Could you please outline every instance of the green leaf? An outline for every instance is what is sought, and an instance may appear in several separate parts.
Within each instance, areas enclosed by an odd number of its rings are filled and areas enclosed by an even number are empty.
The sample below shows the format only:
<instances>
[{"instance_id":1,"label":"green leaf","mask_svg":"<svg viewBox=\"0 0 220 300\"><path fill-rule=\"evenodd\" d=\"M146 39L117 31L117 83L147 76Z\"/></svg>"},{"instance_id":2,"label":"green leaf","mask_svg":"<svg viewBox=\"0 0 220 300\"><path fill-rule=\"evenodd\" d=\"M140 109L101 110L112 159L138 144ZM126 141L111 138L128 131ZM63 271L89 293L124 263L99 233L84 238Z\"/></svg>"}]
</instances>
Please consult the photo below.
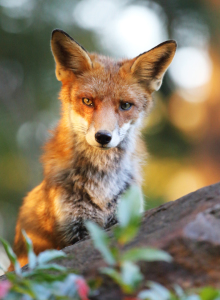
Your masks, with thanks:
<instances>
[{"instance_id":1,"label":"green leaf","mask_svg":"<svg viewBox=\"0 0 220 300\"><path fill-rule=\"evenodd\" d=\"M48 272L48 269L34 269L34 271L29 272L25 272L23 276L24 277L32 279L33 277L36 282L43 282L52 283L58 281L62 281L66 278L69 273L66 271L56 271L56 274Z\"/></svg>"},{"instance_id":2,"label":"green leaf","mask_svg":"<svg viewBox=\"0 0 220 300\"><path fill-rule=\"evenodd\" d=\"M17 282L16 281L18 278L17 274L13 272L7 272L5 275L9 281L13 282Z\"/></svg>"},{"instance_id":3,"label":"green leaf","mask_svg":"<svg viewBox=\"0 0 220 300\"><path fill-rule=\"evenodd\" d=\"M33 250L33 245L31 239L29 238L24 230L22 230L22 233L24 237L26 244L28 255L28 264L30 269L34 269L36 265L37 261L37 258Z\"/></svg>"},{"instance_id":4,"label":"green leaf","mask_svg":"<svg viewBox=\"0 0 220 300\"><path fill-rule=\"evenodd\" d=\"M172 295L169 290L157 283L151 282L149 283L148 284L150 288L150 289L142 291L138 294L138 298L141 299L158 300L170 300L172 297Z\"/></svg>"},{"instance_id":5,"label":"green leaf","mask_svg":"<svg viewBox=\"0 0 220 300\"><path fill-rule=\"evenodd\" d=\"M35 270L48 270L53 271L66 272L67 270L67 268L57 264L46 264L44 265L40 265L35 268Z\"/></svg>"},{"instance_id":6,"label":"green leaf","mask_svg":"<svg viewBox=\"0 0 220 300\"><path fill-rule=\"evenodd\" d=\"M123 288L124 286L124 282L123 282L121 274L119 272L112 268L106 267L102 268L101 267L100 271L102 274L106 274L107 275L115 281L119 286Z\"/></svg>"},{"instance_id":7,"label":"green leaf","mask_svg":"<svg viewBox=\"0 0 220 300\"><path fill-rule=\"evenodd\" d=\"M55 259L64 258L66 257L66 255L63 251L59 250L47 250L43 252L41 252L38 256L37 261L39 265L43 265L48 262Z\"/></svg>"},{"instance_id":8,"label":"green leaf","mask_svg":"<svg viewBox=\"0 0 220 300\"><path fill-rule=\"evenodd\" d=\"M130 287L130 292L134 291L138 286L142 280L143 279L143 275L141 274L139 266L136 265L131 262L127 261L126 261L122 263L122 269L121 267L122 273L122 278L123 282L125 285Z\"/></svg>"},{"instance_id":9,"label":"green leaf","mask_svg":"<svg viewBox=\"0 0 220 300\"><path fill-rule=\"evenodd\" d=\"M175 294L180 298L184 298L185 294L183 290L179 285L175 284L174 283L173 289L174 287Z\"/></svg>"},{"instance_id":10,"label":"green leaf","mask_svg":"<svg viewBox=\"0 0 220 300\"><path fill-rule=\"evenodd\" d=\"M121 269L121 273L116 270L112 268L101 268L100 272L107 275L110 277L122 288L123 292L130 294L131 293L136 289L143 278L143 277L138 266L130 262L124 262Z\"/></svg>"},{"instance_id":11,"label":"green leaf","mask_svg":"<svg viewBox=\"0 0 220 300\"><path fill-rule=\"evenodd\" d=\"M14 283L12 289L14 291L23 295L27 295L34 299L37 299L37 295L36 295L34 290L32 288L32 282L29 280L25 280L27 279L20 281ZM26 299L26 297L23 298Z\"/></svg>"},{"instance_id":12,"label":"green leaf","mask_svg":"<svg viewBox=\"0 0 220 300\"><path fill-rule=\"evenodd\" d=\"M52 295L52 290L51 285L45 282L41 283L40 284L33 281L31 281L31 286L32 290L36 296L36 299L39 300L46 300L50 299L51 293Z\"/></svg>"},{"instance_id":13,"label":"green leaf","mask_svg":"<svg viewBox=\"0 0 220 300\"><path fill-rule=\"evenodd\" d=\"M137 262L141 260L148 261L163 261L170 262L172 261L172 257L167 253L164 251L156 249L150 248L134 248L132 249L127 251L123 254L122 255L121 260L124 261L128 261Z\"/></svg>"},{"instance_id":14,"label":"green leaf","mask_svg":"<svg viewBox=\"0 0 220 300\"><path fill-rule=\"evenodd\" d=\"M122 197L121 201L119 202L117 214L119 223L122 228L126 227L130 224L135 220L140 220L141 215L140 210L141 212L141 200L140 189L137 185L133 185Z\"/></svg>"},{"instance_id":15,"label":"green leaf","mask_svg":"<svg viewBox=\"0 0 220 300\"><path fill-rule=\"evenodd\" d=\"M218 290L217 290L212 287L207 287L203 288L200 292L200 298L203 300L212 300L216 299L219 295L219 294Z\"/></svg>"},{"instance_id":16,"label":"green leaf","mask_svg":"<svg viewBox=\"0 0 220 300\"><path fill-rule=\"evenodd\" d=\"M166 300L170 299L171 295L170 291L166 288L160 284L158 283L153 282L149 282L148 284L152 290L156 292L160 298Z\"/></svg>"},{"instance_id":17,"label":"green leaf","mask_svg":"<svg viewBox=\"0 0 220 300\"><path fill-rule=\"evenodd\" d=\"M119 226L118 227L114 229L115 235L116 238L119 244L123 245L127 243L133 239L136 235L139 229L140 225L141 215L140 210L141 212L141 201L140 190L138 186L132 186L126 194L124 195L119 203L117 213L117 217L119 222Z\"/></svg>"},{"instance_id":18,"label":"green leaf","mask_svg":"<svg viewBox=\"0 0 220 300\"><path fill-rule=\"evenodd\" d=\"M69 274L65 279L64 281L60 282L54 282L52 286L54 295L65 296L71 297L71 299L73 299L77 292L78 288L75 282L80 277L75 274ZM68 299L70 299L69 297Z\"/></svg>"},{"instance_id":19,"label":"green leaf","mask_svg":"<svg viewBox=\"0 0 220 300\"><path fill-rule=\"evenodd\" d=\"M16 254L14 253L11 247L8 243L7 241L2 238L0 238L0 240L7 254L9 259L13 265L15 269L16 274L21 275L21 270L19 262L18 262Z\"/></svg>"},{"instance_id":20,"label":"green leaf","mask_svg":"<svg viewBox=\"0 0 220 300\"><path fill-rule=\"evenodd\" d=\"M95 248L99 250L101 253L103 257L108 264L112 265L116 264L115 259L109 247L109 239L105 231L101 229L98 225L90 221L87 221L86 224L87 229L89 232L92 238Z\"/></svg>"},{"instance_id":21,"label":"green leaf","mask_svg":"<svg viewBox=\"0 0 220 300\"><path fill-rule=\"evenodd\" d=\"M113 229L114 233L114 235L120 245L124 245L131 241L137 235L139 228L139 220L138 222L131 224L125 228L118 227L118 226Z\"/></svg>"},{"instance_id":22,"label":"green leaf","mask_svg":"<svg viewBox=\"0 0 220 300\"><path fill-rule=\"evenodd\" d=\"M137 299L150 300L163 300L159 298L158 299L158 295L155 291L151 290L144 290L140 292L139 291L139 295L138 293Z\"/></svg>"},{"instance_id":23,"label":"green leaf","mask_svg":"<svg viewBox=\"0 0 220 300\"><path fill-rule=\"evenodd\" d=\"M192 294L194 295L190 295L184 298L184 300L201 300L201 299L198 295ZM216 300L217 300L217 299L216 298Z\"/></svg>"}]
</instances>

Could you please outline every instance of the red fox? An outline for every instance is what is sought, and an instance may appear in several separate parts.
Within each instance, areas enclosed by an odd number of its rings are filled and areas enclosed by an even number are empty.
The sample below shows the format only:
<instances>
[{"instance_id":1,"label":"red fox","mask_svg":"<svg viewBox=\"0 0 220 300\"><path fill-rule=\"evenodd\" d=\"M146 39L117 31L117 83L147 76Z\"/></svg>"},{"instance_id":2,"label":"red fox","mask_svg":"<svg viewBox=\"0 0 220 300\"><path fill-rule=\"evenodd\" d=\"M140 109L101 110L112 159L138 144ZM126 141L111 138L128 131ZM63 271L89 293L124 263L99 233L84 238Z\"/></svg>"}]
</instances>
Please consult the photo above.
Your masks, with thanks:
<instances>
[{"instance_id":1,"label":"red fox","mask_svg":"<svg viewBox=\"0 0 220 300\"><path fill-rule=\"evenodd\" d=\"M51 137L44 147L44 153L42 157L44 168L44 178L41 184L35 188L26 196L20 209L17 223L14 250L18 257L21 267L27 263L27 255L25 243L21 232L23 228L33 243L34 250L36 254L47 249L61 249L78 241L86 235L84 221L91 220L106 228L117 222L115 213L120 196L130 187L141 183L140 169L142 149L142 142L140 138L140 130L143 118L148 113L152 103L152 93L160 88L163 77L174 56L176 49L176 42L172 40L164 42L152 49L132 59L117 60L93 53L89 53L64 31L57 29L52 32L51 47L56 65L56 78L63 83L60 94L62 106L61 118Z\"/></svg>"}]
</instances>

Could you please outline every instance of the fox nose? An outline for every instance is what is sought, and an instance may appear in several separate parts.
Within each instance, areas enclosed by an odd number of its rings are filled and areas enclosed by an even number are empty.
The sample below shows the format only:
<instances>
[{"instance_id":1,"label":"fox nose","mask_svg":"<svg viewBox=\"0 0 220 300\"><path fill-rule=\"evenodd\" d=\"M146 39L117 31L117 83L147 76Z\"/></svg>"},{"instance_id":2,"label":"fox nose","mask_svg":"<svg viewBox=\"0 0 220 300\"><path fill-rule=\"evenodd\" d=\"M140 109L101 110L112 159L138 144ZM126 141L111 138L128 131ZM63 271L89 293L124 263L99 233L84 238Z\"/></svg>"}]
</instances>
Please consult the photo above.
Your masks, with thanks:
<instances>
[{"instance_id":1,"label":"fox nose","mask_svg":"<svg viewBox=\"0 0 220 300\"><path fill-rule=\"evenodd\" d=\"M99 144L103 145L107 144L111 141L112 137L111 133L105 130L102 130L98 131L95 135L95 139Z\"/></svg>"}]
</instances>

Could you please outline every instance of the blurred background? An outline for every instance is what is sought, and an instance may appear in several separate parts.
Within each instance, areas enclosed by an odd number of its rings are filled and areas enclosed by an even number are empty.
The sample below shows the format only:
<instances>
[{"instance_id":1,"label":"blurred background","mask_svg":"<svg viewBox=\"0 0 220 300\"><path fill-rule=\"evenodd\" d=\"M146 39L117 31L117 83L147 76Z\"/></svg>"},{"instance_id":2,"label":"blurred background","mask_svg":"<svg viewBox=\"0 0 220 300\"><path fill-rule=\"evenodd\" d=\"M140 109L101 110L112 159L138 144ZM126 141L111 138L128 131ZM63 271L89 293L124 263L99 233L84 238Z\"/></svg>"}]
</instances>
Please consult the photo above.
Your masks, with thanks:
<instances>
[{"instance_id":1,"label":"blurred background","mask_svg":"<svg viewBox=\"0 0 220 300\"><path fill-rule=\"evenodd\" d=\"M183 195L220 180L220 24L220 0L156 0L152 1L112 0L0 0L0 235L12 243L16 219L19 207L25 194L42 181L42 167L39 161L42 146L47 138L47 130L55 126L59 117L59 103L57 99L60 83L55 79L53 58L50 49L50 35L53 28L61 28L72 36L89 51L95 51L118 58L123 57L132 58L168 39L175 39L178 43L178 49L172 65L166 75L161 90L154 95L155 106L146 122L143 134L149 153L147 165L144 169L144 192L147 200L146 209L153 207L167 201L175 200ZM5 265L4 254L0 248L0 262Z\"/></svg>"}]
</instances>

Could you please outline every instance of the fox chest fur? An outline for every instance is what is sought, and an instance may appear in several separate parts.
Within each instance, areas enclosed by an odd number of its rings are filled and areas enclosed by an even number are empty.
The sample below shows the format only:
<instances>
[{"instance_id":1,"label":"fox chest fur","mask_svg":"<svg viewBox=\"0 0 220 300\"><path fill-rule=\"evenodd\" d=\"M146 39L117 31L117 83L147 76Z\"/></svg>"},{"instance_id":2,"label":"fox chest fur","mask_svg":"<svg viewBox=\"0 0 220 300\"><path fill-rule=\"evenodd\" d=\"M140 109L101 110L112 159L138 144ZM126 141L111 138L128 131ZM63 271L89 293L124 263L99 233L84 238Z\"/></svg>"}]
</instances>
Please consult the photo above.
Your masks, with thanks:
<instances>
[{"instance_id":1,"label":"fox chest fur","mask_svg":"<svg viewBox=\"0 0 220 300\"><path fill-rule=\"evenodd\" d=\"M77 157L77 161L73 162L73 168L66 170L55 178L55 183L62 188L62 193L57 199L56 210L57 218L58 232L61 239L64 244L72 244L85 236L86 231L83 222L86 220L91 220L106 228L116 223L116 206L122 193L126 191L131 185L135 183L135 161L131 158L132 153L128 153L122 149L111 155L107 152L101 159L93 153L92 158L82 155Z\"/></svg>"},{"instance_id":2,"label":"fox chest fur","mask_svg":"<svg viewBox=\"0 0 220 300\"><path fill-rule=\"evenodd\" d=\"M98 170L97 167L93 166L91 162L83 164L83 166L75 167L66 174L66 179L62 181L63 190L62 199L59 199L61 206L60 211L64 213L63 219L67 219L68 215L73 218L75 212L76 217L84 215L85 219L93 219L104 227L109 226L109 223L115 218L115 213L116 205L120 196L132 183L133 175L132 164L129 160L126 166L121 163L114 167L113 166L108 169L104 166Z\"/></svg>"},{"instance_id":3,"label":"fox chest fur","mask_svg":"<svg viewBox=\"0 0 220 300\"><path fill-rule=\"evenodd\" d=\"M27 262L27 255L22 230L24 229L33 242L34 250L37 254L44 250L53 248L60 249L82 239L86 234L85 221L91 220L106 228L110 226L116 222L116 208L121 196L131 185L141 185L141 163L144 149L140 136L141 125L152 104L151 94L160 87L164 74L172 60L176 49L176 44L173 40L165 42L133 59L128 59L116 61L108 57L89 53L62 30L55 30L52 35L51 46L56 65L56 77L62 84L60 98L62 107L60 120L51 137L45 146L42 161L44 165L44 178L41 184L34 189L26 196L20 209L17 223L14 249L22 266Z\"/></svg>"}]
</instances>

